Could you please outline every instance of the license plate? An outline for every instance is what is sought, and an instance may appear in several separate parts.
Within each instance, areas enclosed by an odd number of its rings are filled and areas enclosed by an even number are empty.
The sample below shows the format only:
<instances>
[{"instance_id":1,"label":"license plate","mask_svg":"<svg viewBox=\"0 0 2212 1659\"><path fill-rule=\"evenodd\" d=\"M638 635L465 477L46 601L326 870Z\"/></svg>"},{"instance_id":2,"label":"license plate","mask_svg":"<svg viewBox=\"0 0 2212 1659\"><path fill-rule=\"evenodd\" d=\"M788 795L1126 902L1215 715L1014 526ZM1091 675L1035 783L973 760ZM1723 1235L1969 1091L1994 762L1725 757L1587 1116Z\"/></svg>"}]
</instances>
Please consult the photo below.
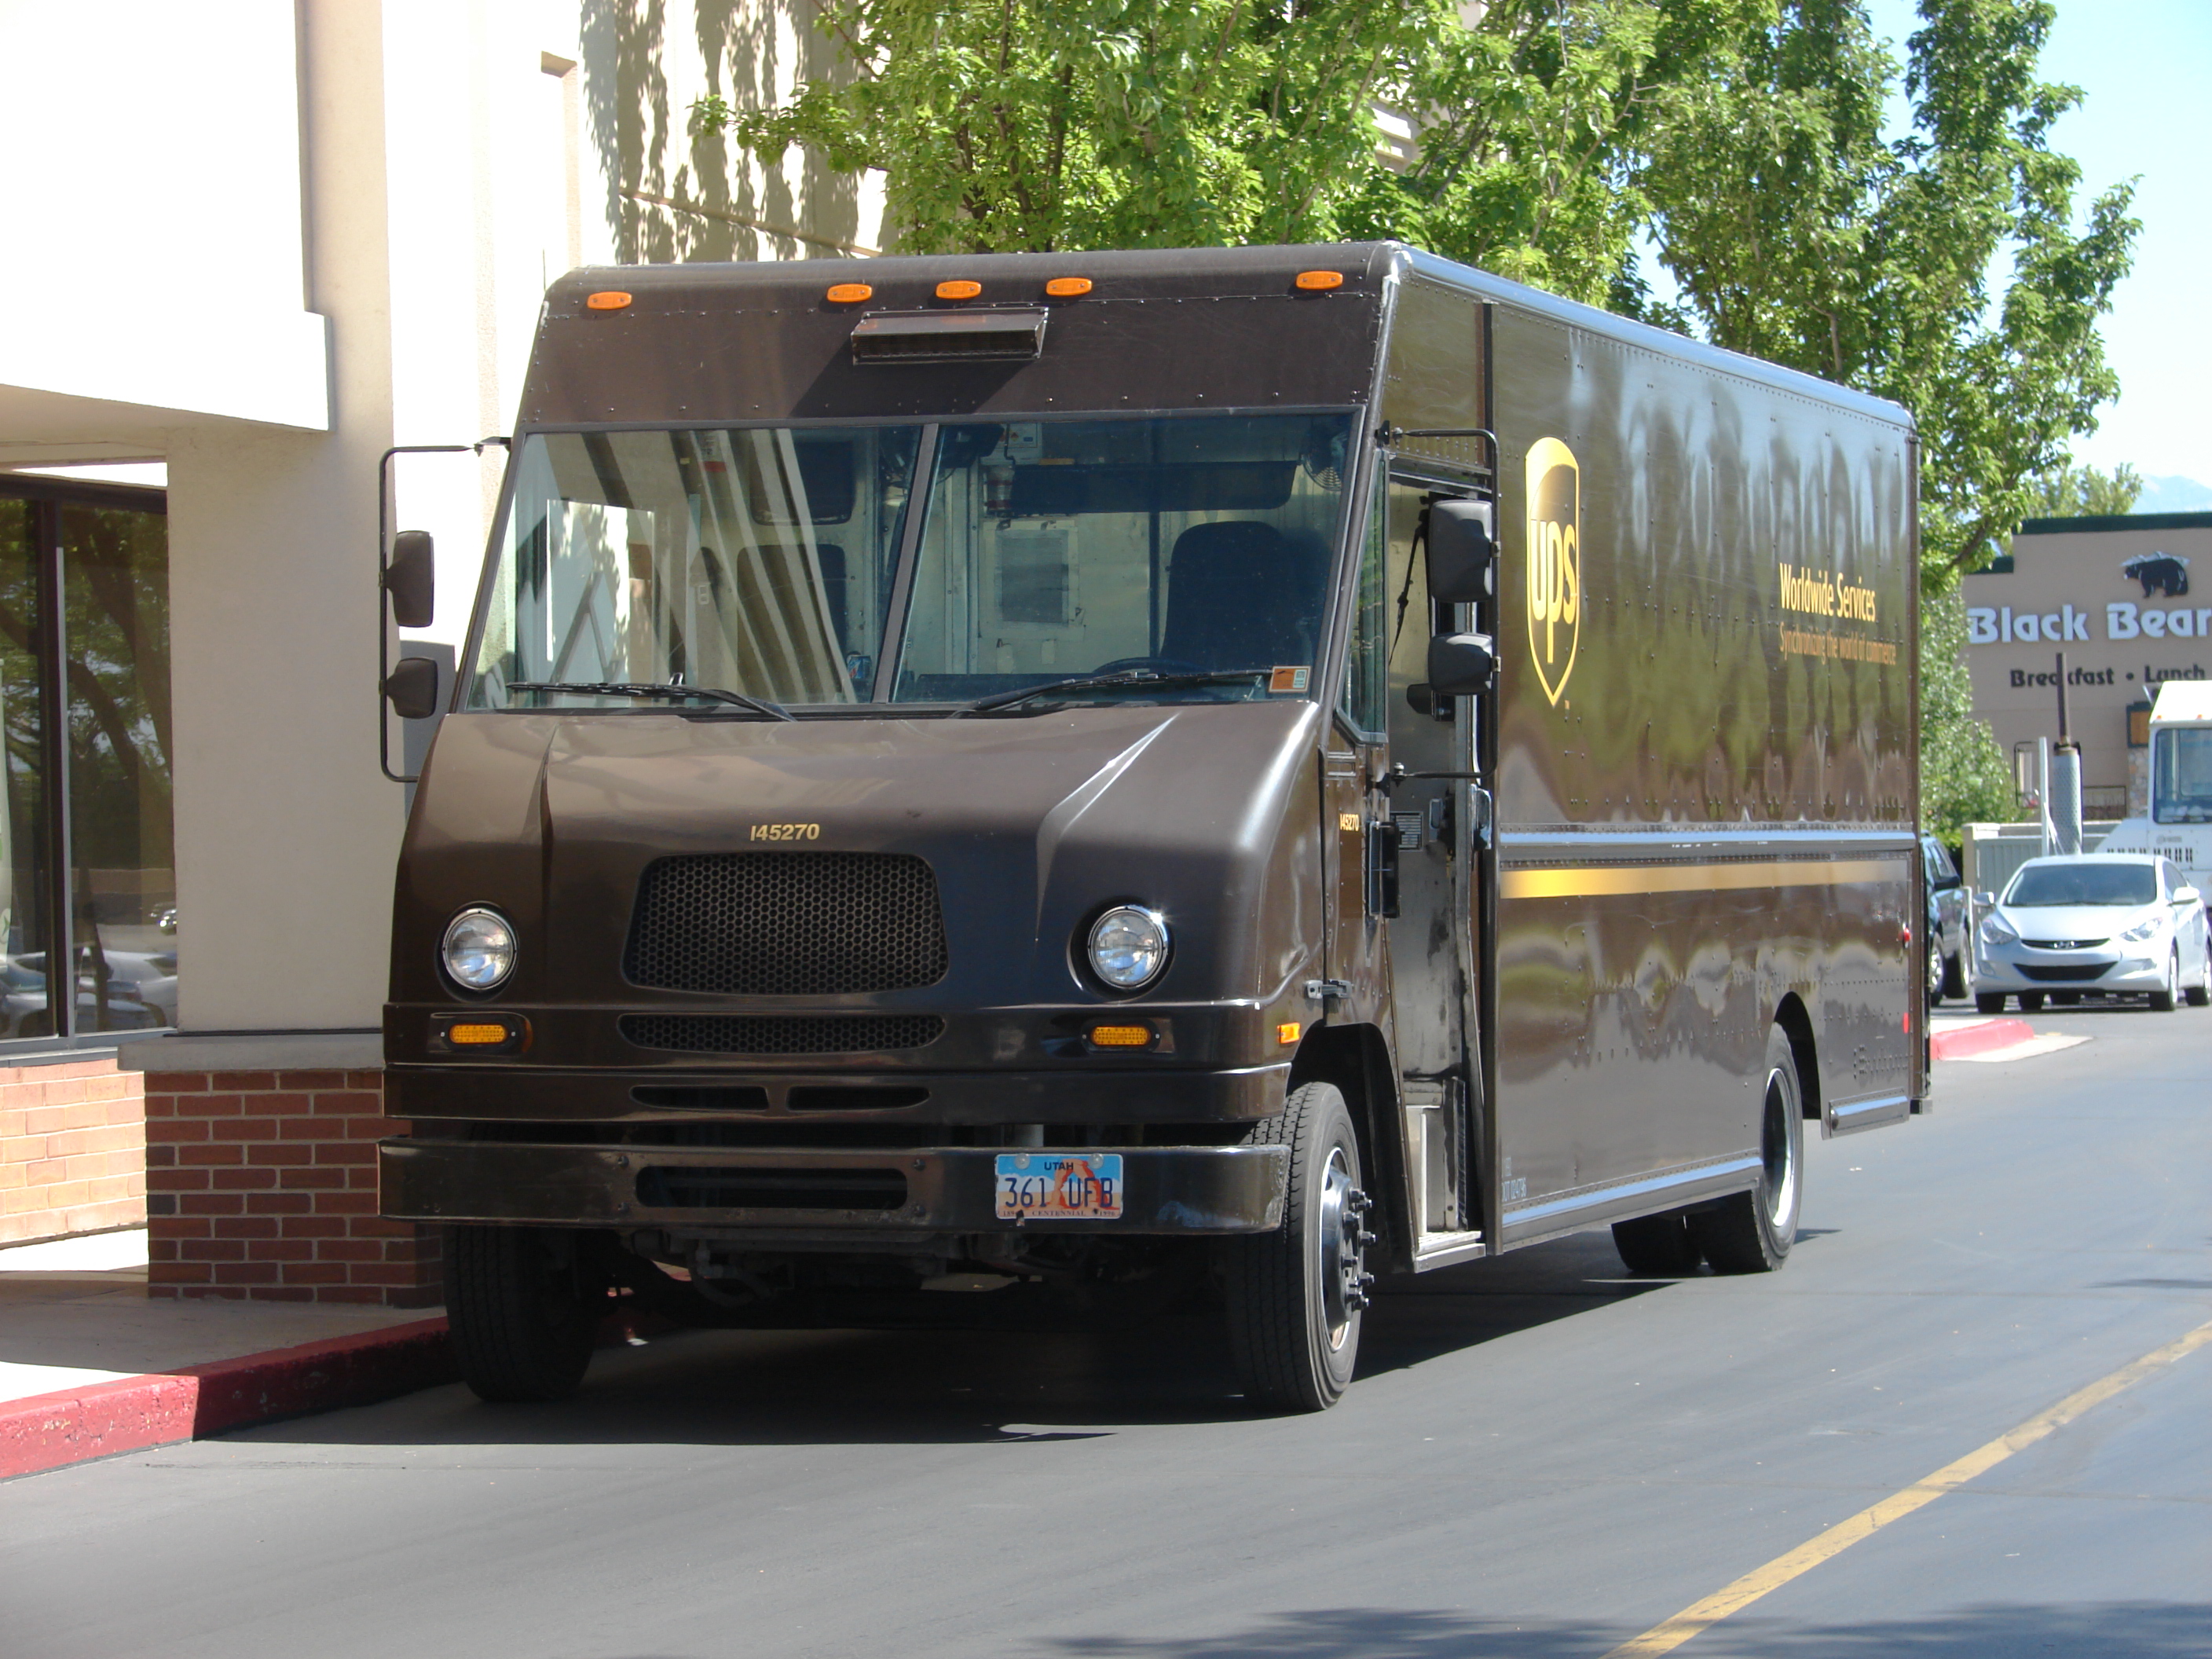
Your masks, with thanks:
<instances>
[{"instance_id":1,"label":"license plate","mask_svg":"<svg viewBox=\"0 0 2212 1659\"><path fill-rule=\"evenodd\" d=\"M1000 1153L995 1159L995 1214L1001 1220L1119 1219L1123 1209L1122 1157L1117 1153L1091 1152Z\"/></svg>"}]
</instances>

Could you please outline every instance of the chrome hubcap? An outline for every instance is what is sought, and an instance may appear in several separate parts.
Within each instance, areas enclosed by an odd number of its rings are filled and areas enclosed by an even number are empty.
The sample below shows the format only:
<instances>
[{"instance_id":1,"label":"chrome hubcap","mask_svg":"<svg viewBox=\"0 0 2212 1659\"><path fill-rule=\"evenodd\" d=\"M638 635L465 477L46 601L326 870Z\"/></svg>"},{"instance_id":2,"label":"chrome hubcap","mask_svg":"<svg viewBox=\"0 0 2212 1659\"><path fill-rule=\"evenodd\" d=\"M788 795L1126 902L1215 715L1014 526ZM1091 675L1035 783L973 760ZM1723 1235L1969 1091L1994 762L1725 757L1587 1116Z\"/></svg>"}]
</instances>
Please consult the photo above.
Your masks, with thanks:
<instances>
[{"instance_id":1,"label":"chrome hubcap","mask_svg":"<svg viewBox=\"0 0 2212 1659\"><path fill-rule=\"evenodd\" d=\"M1364 1271L1364 1249L1376 1237L1364 1226L1371 1200L1354 1184L1345 1149L1332 1148L1320 1193L1319 1245L1322 1297L1331 1350L1340 1349L1347 1338L1352 1318L1367 1306L1373 1277Z\"/></svg>"},{"instance_id":2,"label":"chrome hubcap","mask_svg":"<svg viewBox=\"0 0 2212 1659\"><path fill-rule=\"evenodd\" d=\"M1778 1231L1794 1212L1798 1172L1794 1160L1788 1117L1791 1102L1779 1072L1771 1073L1765 1096L1762 1149L1770 1224Z\"/></svg>"}]
</instances>

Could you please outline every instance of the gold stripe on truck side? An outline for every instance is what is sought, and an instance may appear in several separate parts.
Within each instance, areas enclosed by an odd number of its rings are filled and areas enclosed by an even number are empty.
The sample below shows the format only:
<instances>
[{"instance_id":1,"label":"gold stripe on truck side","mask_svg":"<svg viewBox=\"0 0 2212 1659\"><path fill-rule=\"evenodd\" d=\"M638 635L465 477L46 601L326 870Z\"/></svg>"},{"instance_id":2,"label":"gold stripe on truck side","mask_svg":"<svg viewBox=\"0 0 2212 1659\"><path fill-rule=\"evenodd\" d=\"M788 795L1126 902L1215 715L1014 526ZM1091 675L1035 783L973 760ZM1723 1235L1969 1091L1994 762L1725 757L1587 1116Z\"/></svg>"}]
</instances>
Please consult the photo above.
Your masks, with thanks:
<instances>
[{"instance_id":1,"label":"gold stripe on truck side","mask_svg":"<svg viewBox=\"0 0 2212 1659\"><path fill-rule=\"evenodd\" d=\"M1781 860L1723 863L1619 865L1508 870L1500 874L1502 896L1508 898L1553 898L1672 892L1695 892L1784 887L1830 886L1905 881L1908 861L1901 857L1831 860Z\"/></svg>"}]
</instances>

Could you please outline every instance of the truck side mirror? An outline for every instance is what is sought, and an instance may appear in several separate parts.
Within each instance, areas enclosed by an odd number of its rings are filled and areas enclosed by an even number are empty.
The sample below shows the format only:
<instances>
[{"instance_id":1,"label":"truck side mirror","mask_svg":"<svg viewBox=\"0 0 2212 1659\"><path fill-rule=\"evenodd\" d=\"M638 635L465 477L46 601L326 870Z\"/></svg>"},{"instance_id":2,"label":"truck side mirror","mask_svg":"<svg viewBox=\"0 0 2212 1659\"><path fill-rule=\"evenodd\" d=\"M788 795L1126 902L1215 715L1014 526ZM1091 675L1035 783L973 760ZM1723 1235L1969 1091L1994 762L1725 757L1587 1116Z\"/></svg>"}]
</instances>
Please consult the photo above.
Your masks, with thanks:
<instances>
[{"instance_id":1,"label":"truck side mirror","mask_svg":"<svg viewBox=\"0 0 2212 1659\"><path fill-rule=\"evenodd\" d=\"M434 611L434 566L433 538L428 532L403 530L393 538L392 552L384 577L384 586L390 597L393 621L402 628L422 628L431 624Z\"/></svg>"},{"instance_id":2,"label":"truck side mirror","mask_svg":"<svg viewBox=\"0 0 2212 1659\"><path fill-rule=\"evenodd\" d=\"M1489 689L1496 667L1492 641L1488 636L1477 634L1434 635L1430 641L1427 660L1427 684L1434 698L1474 696Z\"/></svg>"},{"instance_id":3,"label":"truck side mirror","mask_svg":"<svg viewBox=\"0 0 2212 1659\"><path fill-rule=\"evenodd\" d=\"M1429 507L1426 537L1426 574L1430 598L1443 604L1476 603L1491 597L1496 552L1491 503L1455 498L1434 501Z\"/></svg>"},{"instance_id":4,"label":"truck side mirror","mask_svg":"<svg viewBox=\"0 0 2212 1659\"><path fill-rule=\"evenodd\" d=\"M430 717L437 712L440 676L438 662L428 657L411 656L400 659L385 681L383 690L394 713L404 720L420 720Z\"/></svg>"}]
</instances>

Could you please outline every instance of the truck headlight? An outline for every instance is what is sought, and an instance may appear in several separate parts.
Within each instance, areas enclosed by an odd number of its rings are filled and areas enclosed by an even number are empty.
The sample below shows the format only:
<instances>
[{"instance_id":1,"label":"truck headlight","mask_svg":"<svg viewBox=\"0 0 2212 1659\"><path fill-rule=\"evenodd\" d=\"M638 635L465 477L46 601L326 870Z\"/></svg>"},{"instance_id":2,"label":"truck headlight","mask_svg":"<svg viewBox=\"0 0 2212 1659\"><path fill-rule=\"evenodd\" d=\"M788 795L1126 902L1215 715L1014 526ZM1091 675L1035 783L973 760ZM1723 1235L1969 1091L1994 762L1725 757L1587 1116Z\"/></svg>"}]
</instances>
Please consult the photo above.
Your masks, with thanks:
<instances>
[{"instance_id":1,"label":"truck headlight","mask_svg":"<svg viewBox=\"0 0 2212 1659\"><path fill-rule=\"evenodd\" d=\"M1984 943L1994 945L2014 942L2021 937L2001 916L1993 914L1981 922L1979 933Z\"/></svg>"},{"instance_id":2,"label":"truck headlight","mask_svg":"<svg viewBox=\"0 0 2212 1659\"><path fill-rule=\"evenodd\" d=\"M1167 960L1170 940L1164 921L1157 912L1133 906L1118 906L1105 912L1090 929L1086 954L1092 970L1109 987L1130 992L1143 988L1158 976Z\"/></svg>"},{"instance_id":3,"label":"truck headlight","mask_svg":"<svg viewBox=\"0 0 2212 1659\"><path fill-rule=\"evenodd\" d=\"M488 908L472 907L458 913L445 932L441 958L445 971L454 983L470 991L486 992L497 988L510 975L515 962L517 945L514 929L503 916Z\"/></svg>"}]
</instances>

